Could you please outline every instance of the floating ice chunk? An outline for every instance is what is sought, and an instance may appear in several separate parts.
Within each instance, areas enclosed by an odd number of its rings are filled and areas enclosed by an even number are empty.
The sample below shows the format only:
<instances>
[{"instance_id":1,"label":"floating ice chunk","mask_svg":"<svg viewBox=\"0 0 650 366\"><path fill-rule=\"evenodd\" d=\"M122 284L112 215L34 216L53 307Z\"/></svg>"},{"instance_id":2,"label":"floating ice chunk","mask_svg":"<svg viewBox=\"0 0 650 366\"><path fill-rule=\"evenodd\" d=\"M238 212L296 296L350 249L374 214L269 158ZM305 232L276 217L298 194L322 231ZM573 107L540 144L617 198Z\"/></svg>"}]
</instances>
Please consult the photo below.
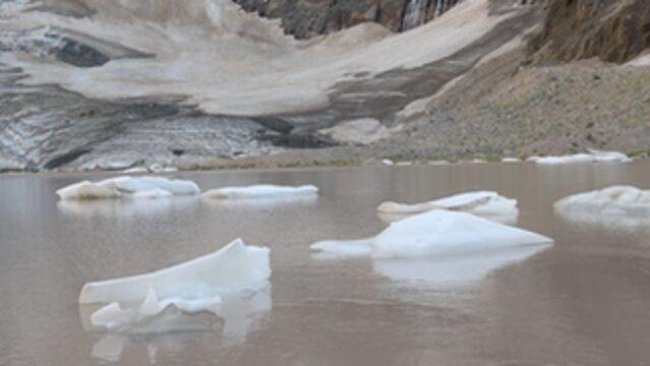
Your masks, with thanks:
<instances>
[{"instance_id":1,"label":"floating ice chunk","mask_svg":"<svg viewBox=\"0 0 650 366\"><path fill-rule=\"evenodd\" d=\"M202 195L206 198L213 199L244 199L267 198L273 198L289 196L312 196L318 194L318 187L311 185L306 185L293 187L289 186L263 185L253 185L255 186L237 187L230 187L208 190Z\"/></svg>"},{"instance_id":2,"label":"floating ice chunk","mask_svg":"<svg viewBox=\"0 0 650 366\"><path fill-rule=\"evenodd\" d=\"M410 217L392 224L385 230L377 236L366 241L353 241L351 245L356 246L368 245L370 256L377 258L393 258L430 257L469 254L478 252L496 250L518 246L549 244L553 243L552 239L532 232L508 226L465 213L442 210L434 210L425 213ZM339 256L343 253L344 242L325 245L318 243L312 245L311 250L330 251ZM355 253L361 253L361 248L355 248L348 251Z\"/></svg>"},{"instance_id":3,"label":"floating ice chunk","mask_svg":"<svg viewBox=\"0 0 650 366\"><path fill-rule=\"evenodd\" d=\"M108 199L112 199L121 197L121 193L112 187L103 186L87 181L84 181L65 187L57 191L56 193L60 198L62 200L75 200Z\"/></svg>"},{"instance_id":4,"label":"floating ice chunk","mask_svg":"<svg viewBox=\"0 0 650 366\"><path fill-rule=\"evenodd\" d=\"M434 210L392 224L374 239L371 247L373 256L382 258L401 257L435 256L455 254L461 254L499 249L516 246L553 243L552 239L538 234L494 222L465 213L439 210Z\"/></svg>"},{"instance_id":5,"label":"floating ice chunk","mask_svg":"<svg viewBox=\"0 0 650 366\"><path fill-rule=\"evenodd\" d=\"M367 257L371 255L371 251L370 246L372 242L372 238L366 239L343 241L323 241L312 244L310 248L314 251L319 252L314 255L315 258L320 260L335 259L362 257Z\"/></svg>"},{"instance_id":6,"label":"floating ice chunk","mask_svg":"<svg viewBox=\"0 0 650 366\"><path fill-rule=\"evenodd\" d=\"M522 160L518 158L510 157L505 157L500 161L503 163L518 163L522 162Z\"/></svg>"},{"instance_id":7,"label":"floating ice chunk","mask_svg":"<svg viewBox=\"0 0 650 366\"><path fill-rule=\"evenodd\" d=\"M558 165L567 164L586 163L590 163L594 162L594 157L590 154L580 154L561 156L554 156L540 157L533 161L537 164L544 165Z\"/></svg>"},{"instance_id":8,"label":"floating ice chunk","mask_svg":"<svg viewBox=\"0 0 650 366\"><path fill-rule=\"evenodd\" d=\"M154 173L170 173L177 172L178 168L171 166L165 166L161 164L157 163L153 163L149 168L150 171Z\"/></svg>"},{"instance_id":9,"label":"floating ice chunk","mask_svg":"<svg viewBox=\"0 0 650 366\"><path fill-rule=\"evenodd\" d=\"M391 166L395 165L395 162L389 159L384 159L383 161L382 159L382 164L386 166Z\"/></svg>"},{"instance_id":10,"label":"floating ice chunk","mask_svg":"<svg viewBox=\"0 0 650 366\"><path fill-rule=\"evenodd\" d=\"M61 200L109 199L124 197L141 198L154 198L167 197L170 195L191 195L200 193L199 187L193 181L179 180L172 180L160 177L141 177L135 178L127 176L105 179L98 182L85 181L62 188L56 192ZM162 193L163 190L168 193Z\"/></svg>"},{"instance_id":11,"label":"floating ice chunk","mask_svg":"<svg viewBox=\"0 0 650 366\"><path fill-rule=\"evenodd\" d=\"M650 190L641 190L635 187L629 186L614 186L603 189L570 196L563 199L555 203L554 207L557 213L569 213L573 212L582 214L612 216L635 216L650 215Z\"/></svg>"},{"instance_id":12,"label":"floating ice chunk","mask_svg":"<svg viewBox=\"0 0 650 366\"><path fill-rule=\"evenodd\" d=\"M589 153L584 153L571 155L561 156L535 157L535 159L529 157L529 161L533 161L537 164L544 165L561 165L566 164L589 163L627 163L633 160L626 155L620 152L593 150L589 150Z\"/></svg>"},{"instance_id":13,"label":"floating ice chunk","mask_svg":"<svg viewBox=\"0 0 650 366\"><path fill-rule=\"evenodd\" d=\"M515 223L518 215L517 200L508 198L491 191L476 191L456 195L428 202L410 205L391 202L385 202L378 206L378 210L387 221L391 222L401 218L407 215L419 213L437 209L466 212L497 221L505 223Z\"/></svg>"},{"instance_id":14,"label":"floating ice chunk","mask_svg":"<svg viewBox=\"0 0 650 366\"><path fill-rule=\"evenodd\" d=\"M191 300L175 297L159 300L155 290L151 287L147 296L141 306L136 309L123 309L118 302L114 302L101 308L94 313L90 318L92 326L110 330L120 329L136 325L161 314L167 309L172 306L179 310L189 313L195 313L203 311L207 311L217 313L222 301L221 297L217 295L212 297Z\"/></svg>"},{"instance_id":15,"label":"floating ice chunk","mask_svg":"<svg viewBox=\"0 0 650 366\"><path fill-rule=\"evenodd\" d=\"M82 304L121 302L137 302L144 301L151 287L161 299L180 298L187 300L203 299L244 290L254 290L266 284L271 272L269 261L270 249L245 245L242 240L238 239L221 249L215 252L178 265L141 275L85 284L78 301Z\"/></svg>"},{"instance_id":16,"label":"floating ice chunk","mask_svg":"<svg viewBox=\"0 0 650 366\"><path fill-rule=\"evenodd\" d=\"M149 170L145 167L133 167L123 171L124 174L145 174L149 173Z\"/></svg>"},{"instance_id":17,"label":"floating ice chunk","mask_svg":"<svg viewBox=\"0 0 650 366\"><path fill-rule=\"evenodd\" d=\"M594 157L594 162L599 163L627 163L633 161L633 159L629 157L625 154L620 152L595 150L591 149L593 150L589 150L590 154Z\"/></svg>"},{"instance_id":18,"label":"floating ice chunk","mask_svg":"<svg viewBox=\"0 0 650 366\"><path fill-rule=\"evenodd\" d=\"M157 188L149 190L139 191L134 193L130 195L131 198L136 199L151 199L170 198L174 196L171 192Z\"/></svg>"},{"instance_id":19,"label":"floating ice chunk","mask_svg":"<svg viewBox=\"0 0 650 366\"><path fill-rule=\"evenodd\" d=\"M104 180L96 183L101 186L111 187L128 194L133 194L137 192L155 190L153 189L158 189L170 192L174 195L191 195L200 193L200 189L197 184L191 181L185 180L169 179L161 177L144 177L134 178L127 176Z\"/></svg>"}]
</instances>

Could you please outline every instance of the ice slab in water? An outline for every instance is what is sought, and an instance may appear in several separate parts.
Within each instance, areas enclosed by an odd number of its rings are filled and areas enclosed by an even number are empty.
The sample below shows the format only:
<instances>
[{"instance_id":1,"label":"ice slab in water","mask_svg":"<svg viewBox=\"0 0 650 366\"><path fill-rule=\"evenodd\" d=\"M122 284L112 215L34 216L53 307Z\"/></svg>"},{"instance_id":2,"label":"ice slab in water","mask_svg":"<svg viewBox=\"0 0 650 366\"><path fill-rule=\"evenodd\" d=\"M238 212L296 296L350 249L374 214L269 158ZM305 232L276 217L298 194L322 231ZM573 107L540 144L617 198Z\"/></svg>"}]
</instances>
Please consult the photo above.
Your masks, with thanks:
<instances>
[{"instance_id":1,"label":"ice slab in water","mask_svg":"<svg viewBox=\"0 0 650 366\"><path fill-rule=\"evenodd\" d=\"M307 185L292 187L294 186L262 185L252 185L254 186L236 187L229 187L209 190L203 193L203 197L211 199L245 199L268 198L274 198L292 196L313 196L318 194L318 187L311 185Z\"/></svg>"},{"instance_id":2,"label":"ice slab in water","mask_svg":"<svg viewBox=\"0 0 650 366\"><path fill-rule=\"evenodd\" d=\"M522 162L522 160L518 158L509 157L505 157L500 161L503 163L518 163Z\"/></svg>"},{"instance_id":3,"label":"ice slab in water","mask_svg":"<svg viewBox=\"0 0 650 366\"><path fill-rule=\"evenodd\" d=\"M216 307L216 318L213 313L197 314L190 315L171 306L159 315L146 319L137 324L115 329L105 335L93 346L92 357L108 362L118 362L121 358L124 349L128 347L141 347L146 348L151 364L155 364L156 353L160 350L171 349L177 351L184 349L186 344L190 343L203 333L214 332L220 333L222 338L221 346L238 345L244 343L250 333L258 329L271 309L271 291L269 284L262 289L253 293L241 293L224 296L220 305ZM82 321L86 330L91 331L98 329L90 324L90 317L82 312Z\"/></svg>"},{"instance_id":4,"label":"ice slab in water","mask_svg":"<svg viewBox=\"0 0 650 366\"><path fill-rule=\"evenodd\" d=\"M245 245L242 240L238 239L221 249L215 252L178 265L145 274L105 281L89 283L84 286L79 297L79 303L84 304L122 302L143 302L152 288L162 300L180 298L186 300L200 300L230 293L248 290L255 290L265 285L271 275L270 262L270 249Z\"/></svg>"},{"instance_id":5,"label":"ice slab in water","mask_svg":"<svg viewBox=\"0 0 650 366\"><path fill-rule=\"evenodd\" d=\"M194 313L204 311L209 311L217 314L218 308L222 302L222 298L217 295L211 297L189 300L177 297L168 298L159 300L155 290L151 287L146 298L140 307L136 309L123 309L118 302L112 303L96 311L91 317L91 324L95 327L105 328L111 330L140 323L146 319L160 315L167 309L172 306L179 310L189 313Z\"/></svg>"},{"instance_id":6,"label":"ice slab in water","mask_svg":"<svg viewBox=\"0 0 650 366\"><path fill-rule=\"evenodd\" d=\"M552 239L532 232L505 225L465 213L443 210L435 210L410 217L392 224L375 238L350 243L344 242L320 242L311 246L312 250L331 253L336 256L343 257L352 253L358 256L363 251L362 247L367 244L370 255L374 258L400 258L429 257L470 254L519 246L549 244L554 243Z\"/></svg>"},{"instance_id":7,"label":"ice slab in water","mask_svg":"<svg viewBox=\"0 0 650 366\"><path fill-rule=\"evenodd\" d=\"M561 156L536 157L529 159L529 160L541 165L558 165L582 163L627 163L633 161L626 154L619 152L595 150L589 150L589 153L584 153L571 155Z\"/></svg>"},{"instance_id":8,"label":"ice slab in water","mask_svg":"<svg viewBox=\"0 0 650 366\"><path fill-rule=\"evenodd\" d=\"M496 221L510 224L516 222L518 217L517 200L508 198L491 191L475 191L456 195L432 201L415 204L404 204L393 202L384 202L378 208L382 219L389 222L397 221L407 215L415 214L437 209L466 212Z\"/></svg>"},{"instance_id":9,"label":"ice slab in water","mask_svg":"<svg viewBox=\"0 0 650 366\"><path fill-rule=\"evenodd\" d=\"M614 227L639 228L650 224L650 190L644 190L631 186L614 186L603 189L569 196L560 200L553 205L557 214L569 221L577 223L592 224Z\"/></svg>"},{"instance_id":10,"label":"ice slab in water","mask_svg":"<svg viewBox=\"0 0 650 366\"><path fill-rule=\"evenodd\" d=\"M201 192L197 184L191 181L162 178L163 177L139 177L135 178L127 176L105 179L98 182L85 181L68 186L61 189L56 192L61 200L111 199L124 197L137 198L155 198L168 197L172 195L193 195Z\"/></svg>"}]
</instances>

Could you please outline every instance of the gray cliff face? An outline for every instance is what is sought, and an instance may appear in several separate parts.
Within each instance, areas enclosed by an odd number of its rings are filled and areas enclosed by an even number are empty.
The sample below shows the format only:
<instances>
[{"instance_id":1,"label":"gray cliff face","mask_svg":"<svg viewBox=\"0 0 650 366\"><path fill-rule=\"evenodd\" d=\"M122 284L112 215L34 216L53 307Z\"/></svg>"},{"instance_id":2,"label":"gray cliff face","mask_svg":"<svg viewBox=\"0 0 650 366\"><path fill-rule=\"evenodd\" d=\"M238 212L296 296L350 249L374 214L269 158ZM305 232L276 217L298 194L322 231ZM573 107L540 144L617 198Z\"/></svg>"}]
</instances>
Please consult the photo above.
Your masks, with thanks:
<instances>
[{"instance_id":1,"label":"gray cliff face","mask_svg":"<svg viewBox=\"0 0 650 366\"><path fill-rule=\"evenodd\" d=\"M273 19L280 19L282 26L287 34L291 34L300 40L318 35L327 34L366 22L373 22L378 23L395 32L409 29L422 24L444 13L456 4L458 0L369 0L325 1L303 0L232 0L245 10Z\"/></svg>"}]
</instances>

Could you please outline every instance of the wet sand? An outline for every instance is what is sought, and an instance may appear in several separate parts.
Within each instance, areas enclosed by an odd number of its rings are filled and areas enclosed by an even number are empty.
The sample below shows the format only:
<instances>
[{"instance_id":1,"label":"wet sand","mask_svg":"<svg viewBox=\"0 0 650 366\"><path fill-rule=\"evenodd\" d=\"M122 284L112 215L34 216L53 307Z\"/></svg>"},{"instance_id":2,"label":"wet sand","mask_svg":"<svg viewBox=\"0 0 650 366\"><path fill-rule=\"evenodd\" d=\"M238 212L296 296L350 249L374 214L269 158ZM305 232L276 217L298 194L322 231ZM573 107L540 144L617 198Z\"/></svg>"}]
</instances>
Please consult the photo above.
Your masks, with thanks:
<instances>
[{"instance_id":1,"label":"wet sand","mask_svg":"<svg viewBox=\"0 0 650 366\"><path fill-rule=\"evenodd\" d=\"M639 162L627 165L592 165L541 167L530 164L474 164L447 166L379 167L176 174L196 181L203 189L252 183L317 184L322 192L320 199L249 204L220 204L189 198L136 203L96 202L85 204L57 204L53 191L88 175L0 176L0 365L82 365L105 364L134 365L387 365L645 365L650 357L650 285L650 227L617 224L593 225L566 222L552 212L552 203L566 195L621 183L650 188L650 162ZM112 334L85 331L83 321L89 309L80 309L76 299L84 282L146 272L207 253L239 237L248 243L272 247L272 287L249 302L235 306L223 320L204 314L181 319L176 332L154 335ZM374 235L386 226L376 214L376 206L383 201L416 202L474 189L491 189L519 200L521 212L518 226L555 238L556 245L544 250L430 262L375 261L368 259L325 261L311 257L307 245L322 239L353 239Z\"/></svg>"}]
</instances>

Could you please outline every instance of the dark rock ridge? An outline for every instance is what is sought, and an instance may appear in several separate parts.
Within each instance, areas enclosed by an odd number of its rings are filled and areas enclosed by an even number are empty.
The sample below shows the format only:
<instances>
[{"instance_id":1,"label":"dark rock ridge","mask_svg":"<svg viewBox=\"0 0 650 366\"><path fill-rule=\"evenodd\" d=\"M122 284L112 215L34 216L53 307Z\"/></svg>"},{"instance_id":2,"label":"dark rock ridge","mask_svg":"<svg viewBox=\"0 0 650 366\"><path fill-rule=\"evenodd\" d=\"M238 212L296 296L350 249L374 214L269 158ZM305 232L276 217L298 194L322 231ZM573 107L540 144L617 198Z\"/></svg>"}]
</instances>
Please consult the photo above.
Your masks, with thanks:
<instances>
[{"instance_id":1,"label":"dark rock ridge","mask_svg":"<svg viewBox=\"0 0 650 366\"><path fill-rule=\"evenodd\" d=\"M456 4L458 0L343 0L339 1L305 0L232 0L248 12L255 12L262 16L274 19L280 19L285 32L293 35L299 39L303 39L344 29L365 22L376 22L395 32L408 29L428 21L441 14Z\"/></svg>"},{"instance_id":2,"label":"dark rock ridge","mask_svg":"<svg viewBox=\"0 0 650 366\"><path fill-rule=\"evenodd\" d=\"M650 46L650 2L646 0L551 0L548 7L548 11L542 32L535 39L531 44L531 51L538 60L567 61L596 57L609 62L624 62L639 54Z\"/></svg>"}]
</instances>

